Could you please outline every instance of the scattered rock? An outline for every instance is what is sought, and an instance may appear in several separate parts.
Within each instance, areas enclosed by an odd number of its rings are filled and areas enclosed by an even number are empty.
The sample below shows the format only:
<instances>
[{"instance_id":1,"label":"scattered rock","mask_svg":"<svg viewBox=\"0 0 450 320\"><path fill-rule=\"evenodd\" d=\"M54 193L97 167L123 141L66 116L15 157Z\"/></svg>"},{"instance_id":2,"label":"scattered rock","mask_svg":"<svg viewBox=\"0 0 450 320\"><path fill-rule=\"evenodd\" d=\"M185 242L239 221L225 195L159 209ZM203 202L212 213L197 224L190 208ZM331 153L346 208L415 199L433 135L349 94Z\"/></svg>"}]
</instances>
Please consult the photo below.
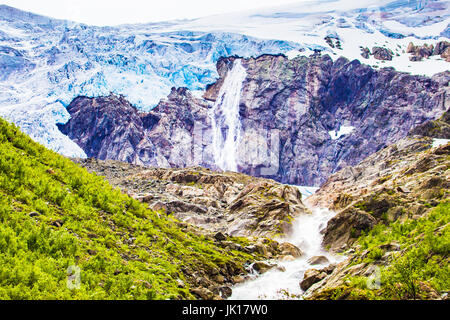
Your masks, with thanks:
<instances>
[{"instance_id":1,"label":"scattered rock","mask_svg":"<svg viewBox=\"0 0 450 320\"><path fill-rule=\"evenodd\" d=\"M230 172L222 173L203 168L166 169L162 168L148 168L110 160L104 161L93 159L80 160L76 161L89 170L94 171L106 177L113 185L125 190L133 197L149 204L150 209L155 211L164 210L166 214L172 215L180 221L202 228L202 233L220 233L232 236L254 236L263 237L272 236L281 230L287 233L292 227L289 222L298 215L310 212L302 203L298 188L278 183L273 180L251 177L244 174ZM253 253L255 249L268 258L277 254L267 249L265 245L257 248L246 248ZM243 250L240 246L227 243L228 247L233 250Z\"/></svg>"},{"instance_id":2,"label":"scattered rock","mask_svg":"<svg viewBox=\"0 0 450 320\"><path fill-rule=\"evenodd\" d=\"M300 288L304 291L308 290L312 285L322 280L327 277L327 273L314 269L310 269L305 272L303 279L300 283Z\"/></svg>"},{"instance_id":3,"label":"scattered rock","mask_svg":"<svg viewBox=\"0 0 450 320\"><path fill-rule=\"evenodd\" d=\"M190 289L190 292L199 298L203 300L212 300L214 297L214 293L209 290L209 289L202 287L198 288L196 288Z\"/></svg>"},{"instance_id":4,"label":"scattered rock","mask_svg":"<svg viewBox=\"0 0 450 320\"><path fill-rule=\"evenodd\" d=\"M308 263L312 265L326 264L330 262L329 261L327 257L323 256L315 256L309 259L308 258Z\"/></svg>"},{"instance_id":5,"label":"scattered rock","mask_svg":"<svg viewBox=\"0 0 450 320\"><path fill-rule=\"evenodd\" d=\"M217 241L225 241L227 239L225 235L223 233L219 232L215 234L214 237Z\"/></svg>"},{"instance_id":6,"label":"scattered rock","mask_svg":"<svg viewBox=\"0 0 450 320\"><path fill-rule=\"evenodd\" d=\"M439 55L448 62L450 62L450 43L447 41L441 41L436 44L436 46L425 44L421 46L415 46L411 41L407 48L406 52L412 54L409 59L412 61L421 61L424 59L428 59L430 56Z\"/></svg>"},{"instance_id":7,"label":"scattered rock","mask_svg":"<svg viewBox=\"0 0 450 320\"><path fill-rule=\"evenodd\" d=\"M297 258L303 255L303 253L299 248L294 245L290 243L285 242L279 245L279 250L281 251L281 255L287 256L289 255L295 258Z\"/></svg>"},{"instance_id":8,"label":"scattered rock","mask_svg":"<svg viewBox=\"0 0 450 320\"><path fill-rule=\"evenodd\" d=\"M58 228L63 227L61 226L65 223L61 220L60 219L56 220L52 222L51 221L51 225Z\"/></svg>"},{"instance_id":9,"label":"scattered rock","mask_svg":"<svg viewBox=\"0 0 450 320\"><path fill-rule=\"evenodd\" d=\"M372 48L372 55L373 55L375 59L382 60L386 60L391 61L394 55L394 53L389 49L382 47L378 47L376 46Z\"/></svg>"},{"instance_id":10,"label":"scattered rock","mask_svg":"<svg viewBox=\"0 0 450 320\"><path fill-rule=\"evenodd\" d=\"M214 288L212 292L216 295L221 297L221 298L225 299L229 298L232 294L232 290L230 287L226 286L220 286L222 287L218 287Z\"/></svg>"},{"instance_id":11,"label":"scattered rock","mask_svg":"<svg viewBox=\"0 0 450 320\"><path fill-rule=\"evenodd\" d=\"M238 275L240 276L236 276L232 278L233 283L237 284L242 283L246 281L246 278L244 276Z\"/></svg>"},{"instance_id":12,"label":"scattered rock","mask_svg":"<svg viewBox=\"0 0 450 320\"><path fill-rule=\"evenodd\" d=\"M252 266L254 270L260 274L262 274L276 267L277 266L276 264L272 264L262 261L257 261Z\"/></svg>"}]
</instances>

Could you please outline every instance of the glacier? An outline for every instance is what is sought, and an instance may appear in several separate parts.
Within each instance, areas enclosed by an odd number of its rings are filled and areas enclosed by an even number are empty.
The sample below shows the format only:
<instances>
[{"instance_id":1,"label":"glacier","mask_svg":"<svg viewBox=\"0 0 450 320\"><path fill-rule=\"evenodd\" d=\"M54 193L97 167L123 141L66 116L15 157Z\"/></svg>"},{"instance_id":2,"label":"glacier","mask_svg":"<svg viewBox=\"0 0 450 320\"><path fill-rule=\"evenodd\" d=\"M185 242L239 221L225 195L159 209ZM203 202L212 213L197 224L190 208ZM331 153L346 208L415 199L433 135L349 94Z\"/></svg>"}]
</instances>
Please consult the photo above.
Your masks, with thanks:
<instances>
[{"instance_id":1,"label":"glacier","mask_svg":"<svg viewBox=\"0 0 450 320\"><path fill-rule=\"evenodd\" d=\"M348 0L316 1L187 20L108 27L99 27L45 17L0 4L0 116L12 121L38 142L66 156L85 157L84 151L60 132L55 124L68 122L69 116L65 108L76 96L123 95L141 111L151 110L160 100L168 95L172 87L186 87L200 95L207 85L217 80L216 62L223 56L255 57L264 54L286 54L290 59L301 54L308 55L317 50L327 53L334 59L343 56L349 59L357 59L376 68L393 67L400 71L431 76L435 73L448 70L448 63L438 58L411 63L404 51L411 40L417 45L449 39L449 1L413 0L362 0L357 2ZM362 60L359 47L370 47L382 44L396 53L392 61L380 61L373 58ZM342 48L332 48L324 41L326 36L341 40Z\"/></svg>"}]
</instances>

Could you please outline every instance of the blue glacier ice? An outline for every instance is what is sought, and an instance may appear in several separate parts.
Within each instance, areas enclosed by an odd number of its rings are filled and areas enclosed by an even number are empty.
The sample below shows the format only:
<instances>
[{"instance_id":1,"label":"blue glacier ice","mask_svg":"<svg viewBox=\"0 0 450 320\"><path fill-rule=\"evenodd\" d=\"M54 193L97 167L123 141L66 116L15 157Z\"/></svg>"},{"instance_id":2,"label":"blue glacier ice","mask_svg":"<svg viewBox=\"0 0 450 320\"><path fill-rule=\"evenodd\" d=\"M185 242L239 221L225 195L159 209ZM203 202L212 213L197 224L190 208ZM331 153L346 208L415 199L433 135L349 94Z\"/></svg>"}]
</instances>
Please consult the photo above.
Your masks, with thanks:
<instances>
[{"instance_id":1,"label":"blue glacier ice","mask_svg":"<svg viewBox=\"0 0 450 320\"><path fill-rule=\"evenodd\" d=\"M371 46L378 42L389 41L394 46L406 47L410 40L438 39L449 35L449 1L415 0L362 0L357 2L348 0L322 1L316 0L307 4L301 3L278 7L197 19L110 27L99 27L45 17L0 4L0 115L14 122L39 142L63 154L73 156L84 156L84 152L57 130L56 123L67 121L69 116L63 109L77 96L98 96L113 93L123 95L141 111L149 110L170 93L171 87L186 87L192 90L202 90L217 79L216 63L220 57L234 55L245 57L285 53L289 58L302 53L307 55L317 49L324 51L336 58L342 55L350 59L359 58L359 46ZM343 50L329 48L324 39L328 34L341 41ZM438 68L427 67L417 70L435 70L440 68L442 62L434 62ZM392 66L401 68L395 57ZM366 61L375 65L376 61Z\"/></svg>"}]
</instances>

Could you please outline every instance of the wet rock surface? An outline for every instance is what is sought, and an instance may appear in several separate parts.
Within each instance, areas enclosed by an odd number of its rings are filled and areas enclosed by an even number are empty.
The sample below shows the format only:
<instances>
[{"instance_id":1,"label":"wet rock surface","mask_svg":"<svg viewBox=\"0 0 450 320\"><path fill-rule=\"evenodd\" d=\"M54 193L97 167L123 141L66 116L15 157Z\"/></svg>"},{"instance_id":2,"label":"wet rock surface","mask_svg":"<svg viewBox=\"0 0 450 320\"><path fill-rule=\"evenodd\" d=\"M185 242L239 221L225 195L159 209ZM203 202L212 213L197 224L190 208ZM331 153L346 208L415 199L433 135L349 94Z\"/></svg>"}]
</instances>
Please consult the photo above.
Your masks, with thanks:
<instances>
[{"instance_id":1,"label":"wet rock surface","mask_svg":"<svg viewBox=\"0 0 450 320\"><path fill-rule=\"evenodd\" d=\"M328 274L324 272L319 270L314 269L310 269L305 272L303 280L300 282L300 286L302 290L306 291L307 290L314 284L323 280L327 275Z\"/></svg>"}]
</instances>

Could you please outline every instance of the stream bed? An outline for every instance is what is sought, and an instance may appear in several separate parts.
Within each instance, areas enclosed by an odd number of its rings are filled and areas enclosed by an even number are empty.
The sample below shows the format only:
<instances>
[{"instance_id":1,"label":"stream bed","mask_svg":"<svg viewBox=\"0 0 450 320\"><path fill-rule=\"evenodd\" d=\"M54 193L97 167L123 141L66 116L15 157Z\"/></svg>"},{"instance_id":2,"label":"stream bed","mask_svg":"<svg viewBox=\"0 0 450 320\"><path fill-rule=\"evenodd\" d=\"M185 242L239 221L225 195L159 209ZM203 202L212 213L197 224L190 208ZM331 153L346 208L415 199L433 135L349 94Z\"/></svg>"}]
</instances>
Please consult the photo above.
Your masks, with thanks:
<instances>
[{"instance_id":1,"label":"stream bed","mask_svg":"<svg viewBox=\"0 0 450 320\"><path fill-rule=\"evenodd\" d=\"M312 268L319 269L331 264L343 261L345 257L329 253L321 246L323 237L321 232L335 213L327 209L319 208L311 208L312 214L305 214L298 217L294 220L292 233L289 237L275 240L279 241L292 243L302 250L303 254L302 256L292 261L269 261L277 264L282 268L274 268L261 275L253 272L250 280L232 287L233 293L229 300L268 300L291 299L299 299L303 292L299 284L302 281L305 271ZM325 256L329 261L321 264L312 265L307 261L314 256Z\"/></svg>"}]
</instances>

